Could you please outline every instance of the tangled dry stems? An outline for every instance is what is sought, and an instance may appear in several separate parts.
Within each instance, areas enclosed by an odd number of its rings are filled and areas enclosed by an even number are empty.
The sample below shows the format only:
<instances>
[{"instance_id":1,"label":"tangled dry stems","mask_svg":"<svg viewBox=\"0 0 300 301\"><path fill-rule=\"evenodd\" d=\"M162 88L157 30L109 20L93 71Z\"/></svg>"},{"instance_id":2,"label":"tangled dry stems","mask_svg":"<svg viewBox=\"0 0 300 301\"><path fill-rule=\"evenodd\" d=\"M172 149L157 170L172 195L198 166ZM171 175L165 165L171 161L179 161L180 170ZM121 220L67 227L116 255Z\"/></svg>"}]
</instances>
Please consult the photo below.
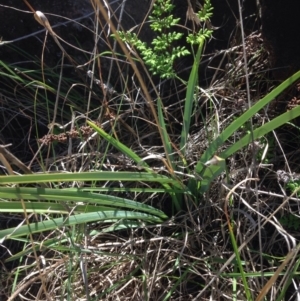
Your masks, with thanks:
<instances>
[{"instance_id":1,"label":"tangled dry stems","mask_svg":"<svg viewBox=\"0 0 300 301\"><path fill-rule=\"evenodd\" d=\"M26 262L22 268L24 276L17 286L20 298L27 298L31 300L62 297L63 288L70 291L74 300L85 300L85 286L90 293L90 297L98 296L99 300L159 300L169 292L173 292L170 300L193 300L199 291L210 282L210 286L201 297L201 300L228 300L232 299L231 279L225 275L234 271L234 265L224 265L232 251L224 211L225 199L231 188L239 184L245 177L249 176L249 163L257 151L250 148L232 158L228 166L231 182L230 187L223 178L214 183L198 208L191 206L187 210L165 224L112 234L100 234L93 237L82 237L76 243L68 240L64 229L48 234L48 237L60 236L62 241L67 241L62 246L70 249L68 254L60 251L42 252L45 262L34 263L38 258L32 258L33 266ZM270 179L269 174L275 174L271 166L256 166L257 176L261 175L262 180L257 187L241 183L233 192L231 216L234 222L238 245L247 241L247 247L242 250L243 258L248 261L245 266L246 271L259 271L267 268L272 269L271 262L261 262L260 254L264 253L276 256L283 256L297 233L288 234L278 220L278 215L295 212L294 204L278 203L278 182ZM222 131L236 114L239 114L247 108L245 78L242 60L242 45L235 45L222 53L228 60L224 70L218 69L212 81L200 98L198 116L188 142L187 159L192 166L208 146L207 129L214 135L214 113L203 122L200 116L200 112L212 110L218 113L218 131ZM130 103L124 114L116 110L119 106L119 97L103 100L105 112L98 122L101 127L113 132L116 137L142 156L153 153L163 156L163 149L157 137L157 129L138 90L125 94ZM116 170L129 170L133 168L131 163L113 149L106 150L106 145L95 138L89 139L93 134L83 125L74 126L61 139L53 134L48 134L42 137L40 142L49 148L54 141L61 143L59 151L53 158L47 157L49 169L61 169L61 166L69 166L72 159L75 163L73 171L97 169L99 165ZM266 82L267 62L267 55L263 50L262 41L258 33L254 33L245 40L248 59L248 72L250 77L252 101L257 100L271 88L272 83ZM166 106L171 120L180 122L180 112L184 99ZM151 203L161 202L155 205L165 209L168 199L152 195ZM261 288L261 284L255 276L250 283L251 290L258 292ZM161 161L153 160L152 167L166 172ZM178 131L175 122L170 122L170 132L174 133L175 142ZM257 118L257 124L264 122L269 118L263 111ZM78 153L79 144L89 141L84 153ZM243 299L243 286L238 282L237 294ZM10 288L13 282L12 274L6 281L6 287ZM257 232L263 223L262 236L259 241ZM71 140L75 141L70 154L67 149ZM276 194L268 193L269 187L276 187ZM65 286L67 278L72 278L70 287ZM93 225L94 230L102 230L100 225ZM296 154L287 154L287 162ZM38 116L44 116L45 111L37 111ZM242 130L235 136L236 140L243 134ZM81 248L82 255L76 252L76 247ZM0 101L5 102L9 98L2 96ZM247 240L256 233L255 240ZM133 196L142 200L144 195ZM282 189L282 198L286 197ZM180 278L180 285L175 285ZM105 160L101 161L105 153Z\"/></svg>"}]
</instances>

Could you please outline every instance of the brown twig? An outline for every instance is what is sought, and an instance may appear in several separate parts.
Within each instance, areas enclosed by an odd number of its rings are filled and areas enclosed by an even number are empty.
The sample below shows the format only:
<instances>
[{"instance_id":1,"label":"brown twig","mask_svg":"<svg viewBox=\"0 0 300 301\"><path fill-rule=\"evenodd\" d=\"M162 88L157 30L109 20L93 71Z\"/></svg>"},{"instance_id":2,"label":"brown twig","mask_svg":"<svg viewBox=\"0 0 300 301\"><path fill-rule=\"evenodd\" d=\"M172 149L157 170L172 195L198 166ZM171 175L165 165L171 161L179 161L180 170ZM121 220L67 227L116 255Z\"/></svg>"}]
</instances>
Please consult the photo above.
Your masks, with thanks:
<instances>
[{"instance_id":1,"label":"brown twig","mask_svg":"<svg viewBox=\"0 0 300 301\"><path fill-rule=\"evenodd\" d=\"M6 148L11 145L0 145L0 156L0 160L3 164L9 170L7 166L8 161L7 163L6 159L12 164L16 166L20 169L26 174L32 174L33 172L22 162L9 151Z\"/></svg>"}]
</instances>

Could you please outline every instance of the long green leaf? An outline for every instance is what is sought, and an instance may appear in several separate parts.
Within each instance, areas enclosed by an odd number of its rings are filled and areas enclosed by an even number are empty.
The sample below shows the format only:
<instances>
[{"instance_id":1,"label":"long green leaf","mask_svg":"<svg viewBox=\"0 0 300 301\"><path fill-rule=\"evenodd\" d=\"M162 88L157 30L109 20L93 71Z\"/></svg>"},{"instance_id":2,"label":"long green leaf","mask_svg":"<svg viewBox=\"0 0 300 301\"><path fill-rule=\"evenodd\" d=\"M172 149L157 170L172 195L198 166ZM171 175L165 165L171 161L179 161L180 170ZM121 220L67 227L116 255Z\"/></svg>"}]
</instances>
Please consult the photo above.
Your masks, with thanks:
<instances>
[{"instance_id":1,"label":"long green leaf","mask_svg":"<svg viewBox=\"0 0 300 301\"><path fill-rule=\"evenodd\" d=\"M136 154L133 151L123 144L115 139L93 123L92 122L88 122L88 123L99 135L105 139L125 155L132 159L135 163L144 168L149 174L154 175L154 177L156 177L156 173L155 173L151 170L146 162L145 162ZM186 190L185 186L183 189L183 184L174 179L172 182L162 182L158 181L163 185L163 187L169 190L170 188L169 184L173 184L174 186L175 187L180 189L181 190ZM171 192L170 195L172 198L172 203L176 208L178 212L181 208L181 203L180 199L178 199L177 195L175 192ZM166 149L168 147L164 144ZM164 137L161 138L164 140ZM170 162L170 158L168 161ZM161 135L164 136L164 134Z\"/></svg>"},{"instance_id":2,"label":"long green leaf","mask_svg":"<svg viewBox=\"0 0 300 301\"><path fill-rule=\"evenodd\" d=\"M210 145L208 149L204 153L201 157L195 168L195 170L199 175L204 167L205 162L211 159L214 154L216 154L220 146L222 146L228 138L232 136L234 132L235 132L260 110L273 100L277 96L281 93L287 88L291 86L294 82L300 78L300 71L290 77L250 108L243 114L229 125Z\"/></svg>"},{"instance_id":3,"label":"long green leaf","mask_svg":"<svg viewBox=\"0 0 300 301\"><path fill-rule=\"evenodd\" d=\"M120 151L129 158L133 160L134 162L140 166L143 166L148 172L152 172L152 170L150 170L148 165L134 152L129 148L119 141L115 139L110 135L93 123L88 121L89 126L93 128L98 134L106 140L117 149Z\"/></svg>"},{"instance_id":4,"label":"long green leaf","mask_svg":"<svg viewBox=\"0 0 300 301\"><path fill-rule=\"evenodd\" d=\"M138 172L110 172L104 171L102 172L91 172L69 173L54 173L34 174L19 176L0 176L0 184L8 184L12 183L16 184L35 183L56 182L79 181L89 181L93 182L98 181L115 181L156 182L163 184L172 184L175 186L180 187L176 181L171 178L158 174L154 173Z\"/></svg>"},{"instance_id":5,"label":"long green leaf","mask_svg":"<svg viewBox=\"0 0 300 301\"><path fill-rule=\"evenodd\" d=\"M168 217L163 213L163 212L151 206L123 198L118 197L114 196L95 193L80 191L72 191L61 189L42 188L14 187L0 187L0 198L12 199L37 200L43 201L48 200L54 201L73 202L82 202L91 204L92 203L102 206L110 207L110 211L114 208L122 208L131 209L142 212L146 212L155 215L159 216L164 219ZM51 203L48 204L51 206Z\"/></svg>"},{"instance_id":6,"label":"long green leaf","mask_svg":"<svg viewBox=\"0 0 300 301\"><path fill-rule=\"evenodd\" d=\"M22 78L16 74L14 70L7 65L2 61L0 59L0 68L2 65L7 72L8 70L8 73L0 72L0 75L2 75L16 80L20 82L24 82ZM8 74L9 72L10 74L10 75Z\"/></svg>"},{"instance_id":7,"label":"long green leaf","mask_svg":"<svg viewBox=\"0 0 300 301\"><path fill-rule=\"evenodd\" d=\"M300 108L299 106L277 117L260 127L254 130L252 134L251 133L246 135L241 139L221 153L219 156L223 159L227 158L234 153L240 150L245 146L251 144L252 138L257 139L263 136L295 118L300 116ZM203 180L201 182L201 186L200 191L201 193L205 192L208 188L211 182L223 171L221 166L215 165L217 166L211 166L205 169L202 175Z\"/></svg>"},{"instance_id":8,"label":"long green leaf","mask_svg":"<svg viewBox=\"0 0 300 301\"><path fill-rule=\"evenodd\" d=\"M174 152L173 148L171 144L170 138L167 132L167 128L165 123L164 118L162 107L161 99L158 99L157 103L158 113L159 126L161 127L162 131L162 138L164 141L164 143L168 157L170 161L169 163L170 163L174 171L176 169L174 163L174 159L173 152Z\"/></svg>"},{"instance_id":9,"label":"long green leaf","mask_svg":"<svg viewBox=\"0 0 300 301\"><path fill-rule=\"evenodd\" d=\"M199 45L195 60L190 74L188 82L185 102L184 109L183 124L181 133L180 150L184 156L190 127L191 117L194 101L194 95L196 86L198 82L198 71L200 63L202 51L204 43L203 39Z\"/></svg>"},{"instance_id":10,"label":"long green leaf","mask_svg":"<svg viewBox=\"0 0 300 301\"><path fill-rule=\"evenodd\" d=\"M55 214L70 214L66 207L59 203L47 202L24 202L25 204L26 212L29 213L34 212L32 213L46 214L44 213ZM24 213L23 207L21 201L9 201L3 202L3 200L0 204L0 212L19 213ZM107 211L113 209L110 207L101 206L81 205L74 206L74 212L72 206L69 207L72 208L72 212L75 213L96 212L99 211Z\"/></svg>"},{"instance_id":11,"label":"long green leaf","mask_svg":"<svg viewBox=\"0 0 300 301\"><path fill-rule=\"evenodd\" d=\"M25 225L20 227L16 227L3 230L0 231L0 240L4 238L9 239L26 235L30 234L38 233L46 231L51 231L64 226L69 226L87 223L92 222L96 222L101 221L104 223L111 223L118 220L123 219L128 220L132 219L137 220L141 220L152 223L161 223L163 220L157 217L148 214L137 212L131 212L119 210L115 210L113 211L97 212L87 213L69 216L68 218L57 218L52 220L48 220L41 222L36 223L32 223L29 225Z\"/></svg>"},{"instance_id":12,"label":"long green leaf","mask_svg":"<svg viewBox=\"0 0 300 301\"><path fill-rule=\"evenodd\" d=\"M258 128L253 131L253 139L257 139L278 128L283 125L299 116L300 116L300 107L298 106L291 110L277 117ZM248 134L220 154L221 157L225 159L226 158L237 151L242 149L242 147L243 147L250 144L252 140L252 134Z\"/></svg>"}]
</instances>

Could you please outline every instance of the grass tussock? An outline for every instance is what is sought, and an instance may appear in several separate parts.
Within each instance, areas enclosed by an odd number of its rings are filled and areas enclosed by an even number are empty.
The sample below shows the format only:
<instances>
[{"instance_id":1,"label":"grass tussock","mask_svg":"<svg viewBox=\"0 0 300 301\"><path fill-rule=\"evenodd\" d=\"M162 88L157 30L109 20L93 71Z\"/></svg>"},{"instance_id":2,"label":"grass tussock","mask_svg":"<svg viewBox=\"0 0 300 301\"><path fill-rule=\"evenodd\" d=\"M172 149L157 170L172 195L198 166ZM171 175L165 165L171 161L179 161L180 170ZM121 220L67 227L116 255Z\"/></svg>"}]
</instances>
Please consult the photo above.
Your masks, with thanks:
<instances>
[{"instance_id":1,"label":"grass tussock","mask_svg":"<svg viewBox=\"0 0 300 301\"><path fill-rule=\"evenodd\" d=\"M297 153L299 129L297 122L300 111L296 105L299 91L295 85L300 77L298 72L280 84L271 80L268 59L260 33L256 32L228 41L228 48L212 55L205 52L205 47L213 37L211 22L213 11L210 1L206 0L201 7L188 6L189 17L186 24L172 15L173 7L169 1L157 1L147 18L128 32L122 28L123 6L117 11L99 1L90 1L94 12L93 26L84 26L93 35L95 43L89 51L79 45L71 45L58 36L44 13L33 11L36 21L49 31L42 42L44 51L40 57L23 52L24 61L13 63L0 60L2 130L0 134L0 232L2 297L6 300L278 300L296 299L299 274L299 223L298 202L299 186ZM47 64L46 50L49 39L55 42L62 55L56 65ZM203 80L199 77L205 67L208 71L215 60L219 64L212 76ZM155 38L145 43L138 33L152 29ZM184 62L191 62L185 68L186 74L178 71ZM183 43L182 48L172 48L174 43ZM3 40L0 47L9 47ZM22 49L12 48L18 54Z\"/></svg>"}]
</instances>

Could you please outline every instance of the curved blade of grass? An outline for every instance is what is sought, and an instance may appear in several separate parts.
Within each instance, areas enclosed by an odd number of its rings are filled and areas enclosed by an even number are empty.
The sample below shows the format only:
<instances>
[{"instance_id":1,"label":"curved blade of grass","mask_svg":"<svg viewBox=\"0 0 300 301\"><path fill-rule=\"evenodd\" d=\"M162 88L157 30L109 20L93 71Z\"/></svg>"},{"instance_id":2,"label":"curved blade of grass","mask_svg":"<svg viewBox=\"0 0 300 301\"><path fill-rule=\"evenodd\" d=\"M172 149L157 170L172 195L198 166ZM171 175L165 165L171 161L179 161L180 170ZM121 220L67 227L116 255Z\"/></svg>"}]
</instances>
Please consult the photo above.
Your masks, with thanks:
<instances>
[{"instance_id":1,"label":"curved blade of grass","mask_svg":"<svg viewBox=\"0 0 300 301\"><path fill-rule=\"evenodd\" d=\"M241 276L239 272L231 272L227 273L223 273L219 275L222 277L227 278L238 278ZM247 272L245 275L245 277L250 278L260 278L262 274L261 275L261 271L257 271L259 272ZM265 272L264 270L263 275L265 277L272 277L274 274L274 272ZM283 276L284 276L286 272L282 272L278 275ZM296 273L292 275L300 275L300 272L294 272Z\"/></svg>"},{"instance_id":2,"label":"curved blade of grass","mask_svg":"<svg viewBox=\"0 0 300 301\"><path fill-rule=\"evenodd\" d=\"M129 148L119 141L115 139L110 135L108 134L103 130L94 124L93 122L87 121L90 127L91 127L102 137L117 149L120 151L129 158L131 159L137 164L141 167L145 168L148 172L153 172L149 167L146 162L145 162L134 152Z\"/></svg>"},{"instance_id":3,"label":"curved blade of grass","mask_svg":"<svg viewBox=\"0 0 300 301\"><path fill-rule=\"evenodd\" d=\"M143 223L137 220L120 220L118 221L112 225L106 228L101 229L101 231L97 231L98 233L96 234L103 233L114 232L120 230L138 228L144 225L143 224ZM91 231L90 236L92 236L93 232L94 231Z\"/></svg>"},{"instance_id":4,"label":"curved blade of grass","mask_svg":"<svg viewBox=\"0 0 300 301\"><path fill-rule=\"evenodd\" d=\"M123 181L150 182L156 182L162 184L171 184L178 188L182 188L174 179L152 172L153 173L139 172L113 172L102 171L98 172L91 172L69 173L34 174L19 176L11 175L5 176L0 176L0 184L19 184L34 183L57 182L80 181L87 181L91 182L100 181Z\"/></svg>"},{"instance_id":5,"label":"curved blade of grass","mask_svg":"<svg viewBox=\"0 0 300 301\"><path fill-rule=\"evenodd\" d=\"M120 151L124 154L130 158L137 164L145 169L148 173L152 175L156 175L149 167L147 163L145 162L136 154L133 151L123 144L115 139L93 123L88 121L88 124L102 137ZM171 192L170 194L172 198L173 204L178 212L181 208L181 202L178 198L175 192ZM163 182L165 183L160 182L166 189L170 189L170 186L167 184L173 184L173 185L181 190L183 190L183 184L175 180L171 181L173 182ZM164 142L163 134L161 133L161 129L160 127L160 131L163 142ZM167 148L166 144L164 147Z\"/></svg>"},{"instance_id":6,"label":"curved blade of grass","mask_svg":"<svg viewBox=\"0 0 300 301\"><path fill-rule=\"evenodd\" d=\"M9 262L20 259L22 257L28 254L32 253L34 248L37 250L42 251L53 246L53 249L56 244L62 244L67 241L69 240L65 239L59 240L57 238L45 239L43 242L35 241L34 245L30 244L30 241L25 238L14 238L15 241L21 241L31 245L32 246L28 246L26 249L19 252L4 260L4 262Z\"/></svg>"},{"instance_id":7,"label":"curved blade of grass","mask_svg":"<svg viewBox=\"0 0 300 301\"><path fill-rule=\"evenodd\" d=\"M79 189L83 191L98 192L130 192L141 193L139 192L148 193L171 193L173 192L178 193L182 193L182 188L181 190L174 188L170 189L172 188L167 189L165 188L145 188L125 187L99 187L91 188L93 187L88 187L86 188L81 188Z\"/></svg>"},{"instance_id":8,"label":"curved blade of grass","mask_svg":"<svg viewBox=\"0 0 300 301\"><path fill-rule=\"evenodd\" d=\"M227 158L234 153L240 150L245 146L250 144L252 142L252 138L257 139L263 136L295 118L300 116L300 105L287 112L277 117L260 127L254 130L252 134L251 133L246 135L241 139L221 153L220 156L223 160ZM206 192L211 182L219 175L223 172L222 166L216 166L211 166L205 169L202 175L203 181L201 181L201 185L200 190L201 193Z\"/></svg>"},{"instance_id":9,"label":"curved blade of grass","mask_svg":"<svg viewBox=\"0 0 300 301\"><path fill-rule=\"evenodd\" d=\"M33 80L32 82L29 82L24 85L24 87L28 87L30 86L42 88L49 91L53 93L56 93L57 91L55 89L48 85L42 82L37 80Z\"/></svg>"},{"instance_id":10,"label":"curved blade of grass","mask_svg":"<svg viewBox=\"0 0 300 301\"><path fill-rule=\"evenodd\" d=\"M162 137L164 141L164 142L166 153L170 166L172 166L173 170L176 170L174 163L174 158L173 153L174 151L170 141L170 138L167 132L166 125L164 119L164 117L162 107L161 99L158 99L157 103L158 113L159 126L161 127Z\"/></svg>"},{"instance_id":11,"label":"curved blade of grass","mask_svg":"<svg viewBox=\"0 0 300 301\"><path fill-rule=\"evenodd\" d=\"M189 78L188 82L185 102L184 109L183 121L183 125L181 133L180 150L184 157L185 151L185 149L189 133L190 127L191 117L193 106L194 100L194 96L195 88L198 82L198 71L200 63L202 51L204 43L204 39L199 45L192 69Z\"/></svg>"},{"instance_id":12,"label":"curved blade of grass","mask_svg":"<svg viewBox=\"0 0 300 301\"><path fill-rule=\"evenodd\" d=\"M178 286L182 285L183 282L187 280L187 277L191 270L191 268L190 267L186 267L184 273L181 275L180 276L172 287L164 297L162 300L165 301L170 300L172 295L177 288L178 290Z\"/></svg>"},{"instance_id":13,"label":"curved blade of grass","mask_svg":"<svg viewBox=\"0 0 300 301\"><path fill-rule=\"evenodd\" d=\"M245 293L247 301L252 301L252 299L248 284L246 278L246 274L243 267L240 255L235 237L233 231L232 227L229 227L229 232L231 240L235 255L236 255L237 264L240 272L240 274L244 288Z\"/></svg>"},{"instance_id":14,"label":"curved blade of grass","mask_svg":"<svg viewBox=\"0 0 300 301\"><path fill-rule=\"evenodd\" d=\"M55 214L69 214L69 211L66 210L66 207L61 204L57 203L49 202L25 202L26 211L29 213L34 212L32 213L46 214L44 213ZM11 201L7 202L0 202L0 212L18 213L22 213L24 210L21 202L17 201ZM111 210L111 207L100 206L80 205L76 205L73 212L76 213L94 212Z\"/></svg>"},{"instance_id":15,"label":"curved blade of grass","mask_svg":"<svg viewBox=\"0 0 300 301\"><path fill-rule=\"evenodd\" d=\"M152 215L138 212L125 211L119 210L113 210L115 211L96 212L79 214L70 216L67 218L57 218L52 220L48 220L36 223L31 223L30 225L26 225L16 228L11 228L3 230L0 230L0 240L4 238L9 239L22 236L26 236L30 233L32 234L47 231L51 231L64 226L69 226L88 223L91 222L96 222L111 223L121 219L129 220L131 219L138 220L142 220L146 222L153 223L161 223L164 221L159 218Z\"/></svg>"},{"instance_id":16,"label":"curved blade of grass","mask_svg":"<svg viewBox=\"0 0 300 301\"><path fill-rule=\"evenodd\" d=\"M33 248L40 251L49 249L61 251L70 251L71 247L70 246L64 247L64 243L69 243L69 239L63 239L54 237L56 238L45 239L41 242L37 241L32 245L30 240L25 238L14 238L14 240L23 242L28 243L26 250L21 251L17 253L6 259L4 262L10 262L19 259L24 256L33 252ZM143 222L136 220L119 220L112 225L105 228L101 229L101 231L97 230L92 230L88 233L89 237L92 237L99 234L103 233L114 232L120 230L130 229L137 228L144 226ZM93 252L93 253L97 252L99 254L106 254L113 257L113 253L109 252L109 253L102 251L80 249L80 252L84 252L88 253ZM114 256L120 256L119 252ZM128 253L126 256L130 256Z\"/></svg>"},{"instance_id":17,"label":"curved blade of grass","mask_svg":"<svg viewBox=\"0 0 300 301\"><path fill-rule=\"evenodd\" d=\"M131 209L142 212L146 212L153 215L159 216L163 219L166 219L167 217L163 212L155 208L148 205L123 198L107 195L95 193L79 191L71 191L62 189L40 188L16 187L0 187L0 197L10 199L38 200L45 200L69 202L69 201L76 202L87 202L90 204L92 203L103 206L110 207L110 210L117 208ZM49 206L53 205L49 202Z\"/></svg>"},{"instance_id":18,"label":"curved blade of grass","mask_svg":"<svg viewBox=\"0 0 300 301\"><path fill-rule=\"evenodd\" d=\"M283 125L299 116L300 116L300 106L297 106L291 110L277 117L258 128L253 131L253 135L254 139L257 139L261 137ZM243 149L241 148L251 143L252 139L251 141L252 136L251 134L247 134L233 145L220 154L221 157L225 159L226 158L237 151Z\"/></svg>"},{"instance_id":19,"label":"curved blade of grass","mask_svg":"<svg viewBox=\"0 0 300 301\"><path fill-rule=\"evenodd\" d=\"M215 154L220 146L222 146L227 139L253 116L261 109L264 107L287 88L291 86L294 82L300 78L300 71L299 71L293 75L286 80L277 87L267 95L255 104L250 108L243 114L229 125L210 145L208 149L204 153L201 157L197 165L196 166L195 171L199 174L201 173L205 163Z\"/></svg>"},{"instance_id":20,"label":"curved blade of grass","mask_svg":"<svg viewBox=\"0 0 300 301\"><path fill-rule=\"evenodd\" d=\"M5 73L0 71L0 75L2 75L16 80L20 82L24 82L22 78L16 74L14 70L7 65L2 61L0 59L0 68L1 66L7 71L8 71L9 74Z\"/></svg>"}]
</instances>

